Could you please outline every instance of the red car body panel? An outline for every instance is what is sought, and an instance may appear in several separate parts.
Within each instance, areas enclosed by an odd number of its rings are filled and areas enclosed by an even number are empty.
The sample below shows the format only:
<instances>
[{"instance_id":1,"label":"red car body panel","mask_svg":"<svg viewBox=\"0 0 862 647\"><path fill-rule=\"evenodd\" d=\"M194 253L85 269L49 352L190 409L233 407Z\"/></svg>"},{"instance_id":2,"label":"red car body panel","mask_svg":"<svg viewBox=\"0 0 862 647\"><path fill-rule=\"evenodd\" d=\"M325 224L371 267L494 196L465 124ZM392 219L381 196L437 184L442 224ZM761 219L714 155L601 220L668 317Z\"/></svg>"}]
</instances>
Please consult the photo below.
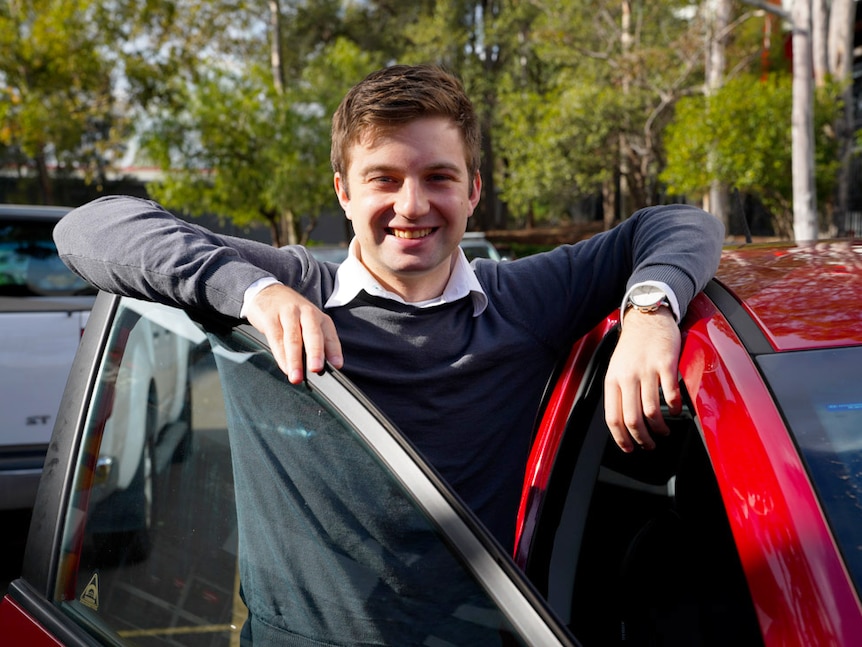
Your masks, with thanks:
<instances>
[{"instance_id":1,"label":"red car body panel","mask_svg":"<svg viewBox=\"0 0 862 647\"><path fill-rule=\"evenodd\" d=\"M805 246L752 246L726 251L717 277L734 292L777 351L783 351L845 346L862 344L862 328L859 324L859 313L862 309L862 241L834 241Z\"/></svg>"},{"instance_id":2,"label":"red car body panel","mask_svg":"<svg viewBox=\"0 0 862 647\"><path fill-rule=\"evenodd\" d=\"M6 645L18 645L32 647L63 647L63 643L58 640L38 623L39 622L8 595L0 603L0 625L3 629L2 636L2 642Z\"/></svg>"},{"instance_id":3,"label":"red car body panel","mask_svg":"<svg viewBox=\"0 0 862 647\"><path fill-rule=\"evenodd\" d=\"M524 569L531 547L536 523L542 507L557 450L562 439L571 408L582 386L584 376L598 344L618 324L619 316L614 313L574 345L554 386L541 419L539 428L528 460L521 503L516 524L516 543L513 557L520 567Z\"/></svg>"},{"instance_id":4,"label":"red car body panel","mask_svg":"<svg viewBox=\"0 0 862 647\"><path fill-rule=\"evenodd\" d=\"M729 325L708 299L701 296L691 306L686 324L687 332L680 363L681 372L698 416L758 616L766 645L850 645L862 635L862 609L805 469L782 418L749 355Z\"/></svg>"}]
</instances>

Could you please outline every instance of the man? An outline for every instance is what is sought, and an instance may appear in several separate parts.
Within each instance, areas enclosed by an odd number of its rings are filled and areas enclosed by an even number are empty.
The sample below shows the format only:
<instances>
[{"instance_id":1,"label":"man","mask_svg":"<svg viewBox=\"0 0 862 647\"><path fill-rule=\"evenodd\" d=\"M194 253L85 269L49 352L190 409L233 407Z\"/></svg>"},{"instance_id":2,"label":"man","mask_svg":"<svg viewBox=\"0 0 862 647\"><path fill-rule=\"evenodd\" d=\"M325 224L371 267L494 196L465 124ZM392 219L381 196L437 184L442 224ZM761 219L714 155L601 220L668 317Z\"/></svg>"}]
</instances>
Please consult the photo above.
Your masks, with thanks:
<instances>
[{"instance_id":1,"label":"man","mask_svg":"<svg viewBox=\"0 0 862 647\"><path fill-rule=\"evenodd\" d=\"M633 287L647 294L645 303L625 304L621 337L606 379L606 419L622 450L654 446L650 434L668 431L660 413L659 386L673 411L682 403L676 376L680 339L677 323L691 300L717 268L723 234L720 222L699 210L681 205L642 210L610 232L575 245L505 263L478 260L469 266L458 245L482 191L479 169L480 132L475 113L458 80L434 66L393 66L373 73L349 92L333 118L332 155L335 192L355 232L348 259L339 267L315 261L303 247L274 248L259 243L221 236L177 219L154 203L130 198L104 198L71 212L54 233L62 259L74 270L103 290L246 319L267 336L280 367L294 384L303 380L303 352L307 371L320 371L326 360L349 375L407 435L449 481L503 545L510 548L533 420L547 377L571 344L621 303Z\"/></svg>"}]
</instances>

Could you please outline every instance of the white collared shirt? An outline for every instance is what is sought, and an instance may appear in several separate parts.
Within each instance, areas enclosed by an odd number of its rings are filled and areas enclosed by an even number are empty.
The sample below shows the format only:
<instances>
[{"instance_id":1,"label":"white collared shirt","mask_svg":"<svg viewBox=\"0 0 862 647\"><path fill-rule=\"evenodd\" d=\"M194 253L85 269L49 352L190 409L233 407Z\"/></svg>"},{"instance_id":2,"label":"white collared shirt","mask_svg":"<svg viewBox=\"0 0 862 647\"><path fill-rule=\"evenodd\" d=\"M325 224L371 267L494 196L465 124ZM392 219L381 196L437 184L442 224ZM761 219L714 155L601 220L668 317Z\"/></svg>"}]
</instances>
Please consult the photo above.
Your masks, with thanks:
<instances>
[{"instance_id":1,"label":"white collared shirt","mask_svg":"<svg viewBox=\"0 0 862 647\"><path fill-rule=\"evenodd\" d=\"M356 253L356 239L350 243L348 258L339 267L336 274L333 292L324 305L325 308L342 306L350 302L363 290L370 295L389 299L402 303L408 304L405 300L398 295L385 289L361 263ZM474 317L480 315L488 305L488 298L477 278L464 253L460 246L448 281L441 295L432 299L409 304L421 308L434 306L453 302L468 296L472 297Z\"/></svg>"}]
</instances>

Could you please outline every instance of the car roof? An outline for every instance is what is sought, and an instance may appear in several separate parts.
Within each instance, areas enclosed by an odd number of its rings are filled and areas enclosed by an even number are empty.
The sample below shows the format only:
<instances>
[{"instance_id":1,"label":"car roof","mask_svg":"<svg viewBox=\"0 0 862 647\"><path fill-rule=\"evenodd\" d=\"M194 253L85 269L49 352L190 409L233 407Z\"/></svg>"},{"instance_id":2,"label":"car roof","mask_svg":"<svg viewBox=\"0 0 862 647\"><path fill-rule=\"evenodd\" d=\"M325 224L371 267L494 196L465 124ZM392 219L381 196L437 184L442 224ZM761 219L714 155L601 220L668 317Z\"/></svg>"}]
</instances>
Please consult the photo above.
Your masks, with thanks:
<instances>
[{"instance_id":1,"label":"car roof","mask_svg":"<svg viewBox=\"0 0 862 647\"><path fill-rule=\"evenodd\" d=\"M18 219L51 220L57 220L62 217L71 210L71 207L34 205L10 204L0 204L0 217L5 218L14 217Z\"/></svg>"},{"instance_id":2,"label":"car roof","mask_svg":"<svg viewBox=\"0 0 862 647\"><path fill-rule=\"evenodd\" d=\"M862 344L862 327L858 323L858 314L862 308L862 241L846 239L821 241L811 244L772 244L748 245L724 249L717 277L732 293L758 325L775 351L785 351L858 345Z\"/></svg>"}]
</instances>

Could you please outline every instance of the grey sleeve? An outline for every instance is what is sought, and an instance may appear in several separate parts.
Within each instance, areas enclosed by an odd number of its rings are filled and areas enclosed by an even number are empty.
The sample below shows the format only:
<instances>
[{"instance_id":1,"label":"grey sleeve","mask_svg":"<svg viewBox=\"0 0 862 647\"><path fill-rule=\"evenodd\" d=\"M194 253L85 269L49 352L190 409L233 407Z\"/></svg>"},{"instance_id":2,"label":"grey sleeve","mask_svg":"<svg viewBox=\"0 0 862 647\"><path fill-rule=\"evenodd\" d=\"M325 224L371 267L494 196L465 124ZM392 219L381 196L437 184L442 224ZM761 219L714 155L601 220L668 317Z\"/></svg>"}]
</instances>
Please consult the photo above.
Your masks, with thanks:
<instances>
[{"instance_id":1,"label":"grey sleeve","mask_svg":"<svg viewBox=\"0 0 862 647\"><path fill-rule=\"evenodd\" d=\"M674 291L680 306L680 317L684 316L689 303L714 275L718 267L724 240L724 226L718 219L699 209L685 205L668 205L643 209L632 217L637 220L632 239L633 269L627 283L627 289L637 283L650 280L664 282Z\"/></svg>"},{"instance_id":2,"label":"grey sleeve","mask_svg":"<svg viewBox=\"0 0 862 647\"><path fill-rule=\"evenodd\" d=\"M123 196L112 196L99 199L75 209L63 218L54 230L54 238L61 258L72 270L100 289L114 293L199 310L212 310L230 317L239 318L244 290L258 279L273 276L290 285L302 282L303 259L263 243L220 235L177 218L154 202Z\"/></svg>"},{"instance_id":3,"label":"grey sleeve","mask_svg":"<svg viewBox=\"0 0 862 647\"><path fill-rule=\"evenodd\" d=\"M491 303L509 319L519 321L526 334L533 335L557 352L567 349L571 342L587 332L612 311L618 309L625 293L634 284L649 281L663 282L675 293L683 317L693 297L705 286L717 269L724 240L724 229L719 220L702 210L686 205L668 205L642 209L612 229L575 244L562 245L551 251L500 264L486 263L476 268Z\"/></svg>"}]
</instances>

